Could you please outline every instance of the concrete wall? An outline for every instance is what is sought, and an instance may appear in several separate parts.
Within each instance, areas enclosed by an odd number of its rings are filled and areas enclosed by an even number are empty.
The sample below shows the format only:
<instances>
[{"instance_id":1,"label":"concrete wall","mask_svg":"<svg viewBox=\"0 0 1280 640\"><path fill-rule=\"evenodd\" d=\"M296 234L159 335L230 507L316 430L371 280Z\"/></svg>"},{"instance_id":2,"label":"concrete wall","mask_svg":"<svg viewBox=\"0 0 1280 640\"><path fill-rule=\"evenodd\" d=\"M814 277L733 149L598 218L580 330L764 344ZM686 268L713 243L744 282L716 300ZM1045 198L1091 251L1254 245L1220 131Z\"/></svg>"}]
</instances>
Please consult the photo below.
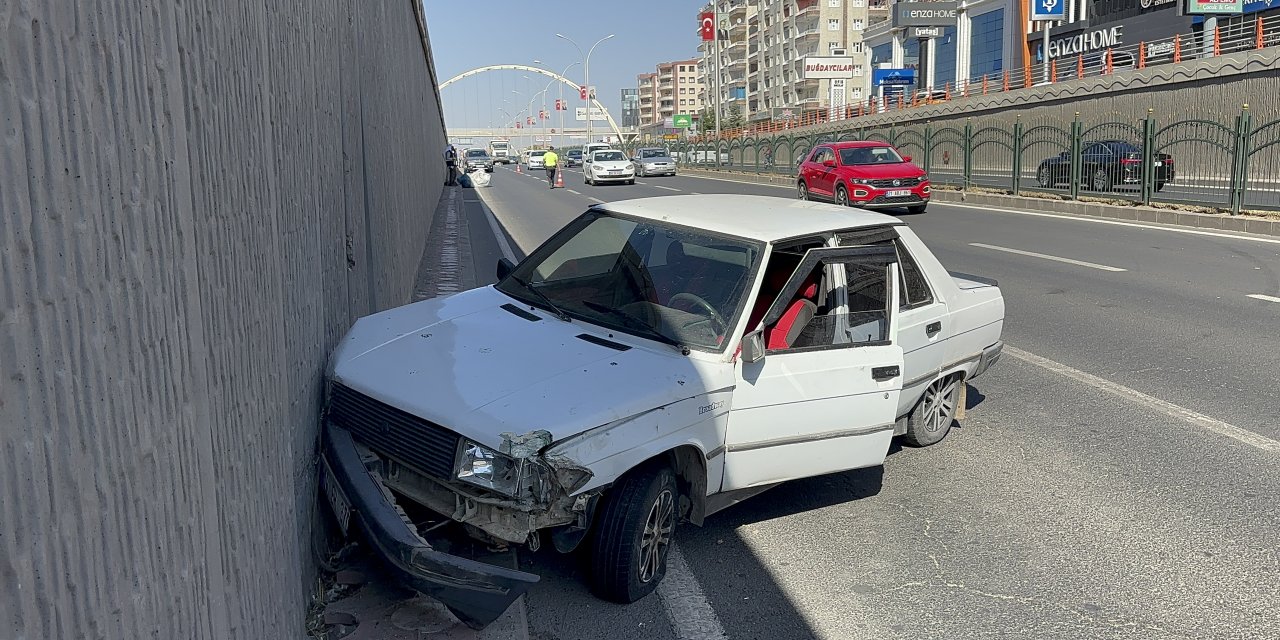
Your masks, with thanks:
<instances>
[{"instance_id":1,"label":"concrete wall","mask_svg":"<svg viewBox=\"0 0 1280 640\"><path fill-rule=\"evenodd\" d=\"M415 0L281 0L269 2L72 2L0 0L0 638L293 638L301 636L314 576L311 541L315 517L315 445L321 374L328 351L356 317L407 301L441 185L444 132L424 19Z\"/></svg>"}]
</instances>

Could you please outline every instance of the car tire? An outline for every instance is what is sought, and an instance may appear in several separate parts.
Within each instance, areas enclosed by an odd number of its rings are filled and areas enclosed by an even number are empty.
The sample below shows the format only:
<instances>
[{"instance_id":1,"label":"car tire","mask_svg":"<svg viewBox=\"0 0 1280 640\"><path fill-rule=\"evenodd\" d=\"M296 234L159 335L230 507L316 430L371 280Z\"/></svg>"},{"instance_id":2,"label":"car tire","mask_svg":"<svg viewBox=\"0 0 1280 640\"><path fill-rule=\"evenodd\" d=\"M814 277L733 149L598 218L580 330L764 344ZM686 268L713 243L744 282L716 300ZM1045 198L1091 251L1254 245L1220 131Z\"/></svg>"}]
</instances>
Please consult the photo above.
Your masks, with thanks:
<instances>
[{"instance_id":1,"label":"car tire","mask_svg":"<svg viewBox=\"0 0 1280 640\"><path fill-rule=\"evenodd\" d=\"M1162 191L1166 184L1165 182L1156 182L1154 188L1156 192Z\"/></svg>"},{"instance_id":2,"label":"car tire","mask_svg":"<svg viewBox=\"0 0 1280 640\"><path fill-rule=\"evenodd\" d=\"M837 186L835 194L834 203L839 206L851 206L847 190L844 186Z\"/></svg>"},{"instance_id":3,"label":"car tire","mask_svg":"<svg viewBox=\"0 0 1280 640\"><path fill-rule=\"evenodd\" d=\"M912 215L917 215L925 213L927 208L927 204L923 204L921 205L914 205L907 208L908 213Z\"/></svg>"},{"instance_id":4,"label":"car tire","mask_svg":"<svg viewBox=\"0 0 1280 640\"><path fill-rule=\"evenodd\" d=\"M602 599L625 604L634 602L652 593L665 575L667 558L678 518L679 492L674 473L667 466L650 468L629 474L611 490L595 519L590 550L590 581L593 592Z\"/></svg>"},{"instance_id":5,"label":"car tire","mask_svg":"<svg viewBox=\"0 0 1280 640\"><path fill-rule=\"evenodd\" d=\"M1050 171L1047 166L1042 166L1038 169L1036 177L1038 185L1042 188L1050 188L1054 186Z\"/></svg>"},{"instance_id":6,"label":"car tire","mask_svg":"<svg viewBox=\"0 0 1280 640\"><path fill-rule=\"evenodd\" d=\"M590 177L585 177L584 175L584 184L589 185L593 185L592 181Z\"/></svg>"},{"instance_id":7,"label":"car tire","mask_svg":"<svg viewBox=\"0 0 1280 640\"><path fill-rule=\"evenodd\" d=\"M799 200L810 200L809 194L806 183L802 180L797 182L798 195Z\"/></svg>"},{"instance_id":8,"label":"car tire","mask_svg":"<svg viewBox=\"0 0 1280 640\"><path fill-rule=\"evenodd\" d=\"M1093 190L1099 192L1108 192L1112 190L1112 182L1110 174L1103 168L1098 168L1093 172L1090 183Z\"/></svg>"},{"instance_id":9,"label":"car tire","mask_svg":"<svg viewBox=\"0 0 1280 640\"><path fill-rule=\"evenodd\" d=\"M944 439L951 427L957 410L960 397L961 385L965 384L962 377L954 375L932 382L907 418L907 429L903 439L908 445L916 447L926 447L937 443Z\"/></svg>"},{"instance_id":10,"label":"car tire","mask_svg":"<svg viewBox=\"0 0 1280 640\"><path fill-rule=\"evenodd\" d=\"M635 179L631 179L627 181L626 184L631 185L633 185L637 182L636 181Z\"/></svg>"}]
</instances>

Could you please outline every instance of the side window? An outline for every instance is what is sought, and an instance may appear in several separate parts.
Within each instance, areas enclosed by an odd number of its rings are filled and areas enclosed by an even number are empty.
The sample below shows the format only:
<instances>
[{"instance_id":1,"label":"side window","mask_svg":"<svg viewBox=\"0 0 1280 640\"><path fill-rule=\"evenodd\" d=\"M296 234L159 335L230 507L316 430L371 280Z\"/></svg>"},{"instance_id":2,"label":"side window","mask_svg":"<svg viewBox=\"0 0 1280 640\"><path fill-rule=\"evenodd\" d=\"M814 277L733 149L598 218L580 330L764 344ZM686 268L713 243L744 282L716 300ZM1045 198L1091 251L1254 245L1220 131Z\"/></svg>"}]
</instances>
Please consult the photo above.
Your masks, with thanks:
<instances>
[{"instance_id":1,"label":"side window","mask_svg":"<svg viewBox=\"0 0 1280 640\"><path fill-rule=\"evenodd\" d=\"M804 265L813 263L807 261L799 267L805 270L799 287L774 323L765 329L766 348L770 351L858 346L888 341L888 310L885 303L889 291L885 267L841 262L820 262L810 268Z\"/></svg>"},{"instance_id":2,"label":"side window","mask_svg":"<svg viewBox=\"0 0 1280 640\"><path fill-rule=\"evenodd\" d=\"M820 163L822 154L824 150L823 148L816 148L811 151L809 159L810 162Z\"/></svg>"},{"instance_id":3,"label":"side window","mask_svg":"<svg viewBox=\"0 0 1280 640\"><path fill-rule=\"evenodd\" d=\"M908 309L925 306L935 301L928 283L915 260L900 240L894 240L898 256L901 283L900 287L903 293L901 308Z\"/></svg>"},{"instance_id":4,"label":"side window","mask_svg":"<svg viewBox=\"0 0 1280 640\"><path fill-rule=\"evenodd\" d=\"M1092 156L1105 155L1107 151L1104 145L1096 143L1088 145L1083 151L1082 154Z\"/></svg>"}]
</instances>

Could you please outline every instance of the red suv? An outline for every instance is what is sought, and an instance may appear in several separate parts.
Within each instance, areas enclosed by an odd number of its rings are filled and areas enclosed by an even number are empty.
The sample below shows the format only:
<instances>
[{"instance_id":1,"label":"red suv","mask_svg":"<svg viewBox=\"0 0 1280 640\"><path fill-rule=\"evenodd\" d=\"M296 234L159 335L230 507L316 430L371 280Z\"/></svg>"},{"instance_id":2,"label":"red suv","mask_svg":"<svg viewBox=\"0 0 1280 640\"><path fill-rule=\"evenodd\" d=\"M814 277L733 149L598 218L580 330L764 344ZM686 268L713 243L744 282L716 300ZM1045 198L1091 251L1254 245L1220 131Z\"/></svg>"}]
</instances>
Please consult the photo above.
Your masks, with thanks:
<instances>
[{"instance_id":1,"label":"red suv","mask_svg":"<svg viewBox=\"0 0 1280 640\"><path fill-rule=\"evenodd\" d=\"M800 199L817 199L828 200L841 205L873 208L906 207L911 214L924 213L932 191L926 173L888 143L869 141L852 141L817 145L800 165L797 186Z\"/></svg>"}]
</instances>

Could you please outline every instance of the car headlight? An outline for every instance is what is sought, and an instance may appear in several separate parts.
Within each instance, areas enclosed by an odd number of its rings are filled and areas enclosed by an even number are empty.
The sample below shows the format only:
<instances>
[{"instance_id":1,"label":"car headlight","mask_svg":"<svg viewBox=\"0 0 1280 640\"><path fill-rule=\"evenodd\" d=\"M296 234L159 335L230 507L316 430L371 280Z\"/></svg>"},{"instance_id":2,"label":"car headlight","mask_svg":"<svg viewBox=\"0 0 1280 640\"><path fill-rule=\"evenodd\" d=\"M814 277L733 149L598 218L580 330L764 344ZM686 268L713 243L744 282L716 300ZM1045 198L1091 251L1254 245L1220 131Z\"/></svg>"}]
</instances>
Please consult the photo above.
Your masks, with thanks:
<instances>
[{"instance_id":1,"label":"car headlight","mask_svg":"<svg viewBox=\"0 0 1280 640\"><path fill-rule=\"evenodd\" d=\"M596 165L592 165L592 170L595 171L603 171L606 169L602 166Z\"/></svg>"},{"instance_id":2,"label":"car headlight","mask_svg":"<svg viewBox=\"0 0 1280 640\"><path fill-rule=\"evenodd\" d=\"M515 458L468 440L462 440L460 453L455 476L459 480L518 499L545 500L550 487L551 475L550 468L540 461L532 458Z\"/></svg>"}]
</instances>

